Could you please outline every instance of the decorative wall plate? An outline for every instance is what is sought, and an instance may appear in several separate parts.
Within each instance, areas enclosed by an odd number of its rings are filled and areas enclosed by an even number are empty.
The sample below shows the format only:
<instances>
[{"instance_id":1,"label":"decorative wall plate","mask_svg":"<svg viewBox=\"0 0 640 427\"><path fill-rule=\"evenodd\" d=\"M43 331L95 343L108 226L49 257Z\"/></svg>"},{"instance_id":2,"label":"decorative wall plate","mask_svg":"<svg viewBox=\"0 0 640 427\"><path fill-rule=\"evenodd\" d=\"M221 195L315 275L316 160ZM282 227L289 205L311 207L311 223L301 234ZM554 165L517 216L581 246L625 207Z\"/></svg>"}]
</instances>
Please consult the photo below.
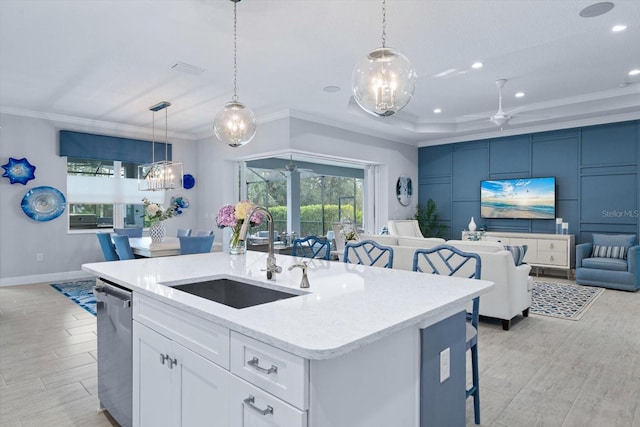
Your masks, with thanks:
<instances>
[{"instance_id":1,"label":"decorative wall plate","mask_svg":"<svg viewBox=\"0 0 640 427\"><path fill-rule=\"evenodd\" d=\"M36 167L30 164L26 158L18 159L12 158L10 157L8 163L2 166L5 170L2 176L9 178L11 184L20 183L24 185L30 180L35 179L34 172Z\"/></svg>"},{"instance_id":2,"label":"decorative wall plate","mask_svg":"<svg viewBox=\"0 0 640 427\"><path fill-rule=\"evenodd\" d=\"M411 201L413 191L412 186L412 181L410 177L404 176L400 176L397 181L396 188L396 195L399 202L403 206L408 206Z\"/></svg>"},{"instance_id":3,"label":"decorative wall plate","mask_svg":"<svg viewBox=\"0 0 640 427\"><path fill-rule=\"evenodd\" d=\"M66 207L66 200L63 194L55 188L47 186L41 186L28 190L22 200L21 207L25 214L36 221L49 221L58 217L63 213Z\"/></svg>"},{"instance_id":4,"label":"decorative wall plate","mask_svg":"<svg viewBox=\"0 0 640 427\"><path fill-rule=\"evenodd\" d=\"M195 183L195 178L190 174L184 174L183 177L183 188L188 189L190 189L194 187Z\"/></svg>"}]
</instances>

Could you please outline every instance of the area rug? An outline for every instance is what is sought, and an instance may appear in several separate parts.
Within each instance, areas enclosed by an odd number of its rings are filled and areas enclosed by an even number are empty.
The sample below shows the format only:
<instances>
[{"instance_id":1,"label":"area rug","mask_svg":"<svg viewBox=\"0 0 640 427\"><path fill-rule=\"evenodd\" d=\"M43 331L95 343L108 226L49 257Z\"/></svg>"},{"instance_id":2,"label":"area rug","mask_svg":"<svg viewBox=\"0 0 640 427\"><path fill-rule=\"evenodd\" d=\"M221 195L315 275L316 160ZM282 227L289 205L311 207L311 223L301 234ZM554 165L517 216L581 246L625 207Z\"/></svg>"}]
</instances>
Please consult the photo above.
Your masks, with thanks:
<instances>
[{"instance_id":1,"label":"area rug","mask_svg":"<svg viewBox=\"0 0 640 427\"><path fill-rule=\"evenodd\" d=\"M95 316L96 314L96 300L92 290L95 285L95 279L90 279L88 280L83 280L71 282L57 283L50 284L52 287L84 309Z\"/></svg>"},{"instance_id":2,"label":"area rug","mask_svg":"<svg viewBox=\"0 0 640 427\"><path fill-rule=\"evenodd\" d=\"M535 281L532 291L532 302L529 313L571 320L579 320L600 295L604 292L604 288L542 281Z\"/></svg>"}]
</instances>

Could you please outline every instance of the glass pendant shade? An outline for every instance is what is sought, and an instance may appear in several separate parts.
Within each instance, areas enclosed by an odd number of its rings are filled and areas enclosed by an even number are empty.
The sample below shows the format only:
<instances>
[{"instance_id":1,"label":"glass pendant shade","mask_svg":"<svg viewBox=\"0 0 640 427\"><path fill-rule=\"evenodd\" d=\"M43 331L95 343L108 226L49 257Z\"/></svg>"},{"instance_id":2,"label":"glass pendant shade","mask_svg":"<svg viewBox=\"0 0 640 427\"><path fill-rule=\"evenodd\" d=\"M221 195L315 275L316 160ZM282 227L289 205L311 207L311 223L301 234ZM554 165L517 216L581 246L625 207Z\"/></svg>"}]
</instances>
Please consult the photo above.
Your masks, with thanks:
<instances>
[{"instance_id":1,"label":"glass pendant shade","mask_svg":"<svg viewBox=\"0 0 640 427\"><path fill-rule=\"evenodd\" d=\"M158 191L180 188L183 174L182 163L175 163L168 161L159 161L148 164L138 165L138 189L142 191Z\"/></svg>"},{"instance_id":2,"label":"glass pendant shade","mask_svg":"<svg viewBox=\"0 0 640 427\"><path fill-rule=\"evenodd\" d=\"M232 147L238 147L244 145L252 140L256 133L256 120L252 111L239 101L234 100L226 104L217 113L214 120L214 132L218 139Z\"/></svg>"},{"instance_id":3,"label":"glass pendant shade","mask_svg":"<svg viewBox=\"0 0 640 427\"><path fill-rule=\"evenodd\" d=\"M413 95L417 78L416 71L406 56L392 48L382 47L369 52L356 66L352 76L352 88L355 100L366 112L379 117L389 116L399 111L408 104Z\"/></svg>"},{"instance_id":4,"label":"glass pendant shade","mask_svg":"<svg viewBox=\"0 0 640 427\"><path fill-rule=\"evenodd\" d=\"M151 154L152 161L150 163L138 165L138 190L143 191L158 191L174 189L181 186L183 174L182 164L169 161L168 149L169 145L168 140L168 115L167 108L172 104L167 101L163 101L148 108L152 111L152 122L153 126L152 135ZM155 161L156 150L155 149L155 112L165 110L165 131L164 154L164 160L159 161Z\"/></svg>"}]
</instances>

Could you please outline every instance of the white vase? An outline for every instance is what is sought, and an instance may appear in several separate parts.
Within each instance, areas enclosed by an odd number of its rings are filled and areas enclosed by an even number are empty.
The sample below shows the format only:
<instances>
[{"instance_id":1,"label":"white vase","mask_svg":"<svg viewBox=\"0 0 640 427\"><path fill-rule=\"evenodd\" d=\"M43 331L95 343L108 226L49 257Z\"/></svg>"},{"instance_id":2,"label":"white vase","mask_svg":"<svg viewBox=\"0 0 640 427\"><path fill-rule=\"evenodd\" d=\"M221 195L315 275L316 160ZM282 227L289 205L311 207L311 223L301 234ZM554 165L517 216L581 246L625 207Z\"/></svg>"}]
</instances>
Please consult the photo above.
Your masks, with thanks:
<instances>
[{"instance_id":1,"label":"white vase","mask_svg":"<svg viewBox=\"0 0 640 427\"><path fill-rule=\"evenodd\" d=\"M153 243L161 243L164 239L166 234L166 230L163 221L158 221L153 223L152 223L149 230L149 234Z\"/></svg>"},{"instance_id":2,"label":"white vase","mask_svg":"<svg viewBox=\"0 0 640 427\"><path fill-rule=\"evenodd\" d=\"M476 231L476 224L474 220L474 217L471 217L471 219L468 225L468 227L469 231L473 232Z\"/></svg>"}]
</instances>

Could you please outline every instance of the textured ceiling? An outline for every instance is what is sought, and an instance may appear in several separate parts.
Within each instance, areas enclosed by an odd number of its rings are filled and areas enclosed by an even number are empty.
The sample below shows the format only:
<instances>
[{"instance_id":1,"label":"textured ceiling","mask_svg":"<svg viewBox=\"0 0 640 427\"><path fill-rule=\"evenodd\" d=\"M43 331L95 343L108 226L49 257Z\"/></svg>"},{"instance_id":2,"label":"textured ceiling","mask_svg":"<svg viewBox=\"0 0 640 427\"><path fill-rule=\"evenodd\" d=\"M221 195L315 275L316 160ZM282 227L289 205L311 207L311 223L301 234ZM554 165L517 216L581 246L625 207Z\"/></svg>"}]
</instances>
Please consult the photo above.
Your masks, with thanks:
<instances>
[{"instance_id":1,"label":"textured ceiling","mask_svg":"<svg viewBox=\"0 0 640 427\"><path fill-rule=\"evenodd\" d=\"M253 109L260 122L289 115L418 145L613 120L640 118L640 76L628 76L629 70L640 67L640 0L616 1L611 12L595 18L580 18L579 11L593 2L570 0L387 0L387 45L400 50L412 61L420 77L411 103L397 115L383 119L364 114L351 100L350 81L353 68L362 56L381 44L381 2L377 0L244 0L238 4L238 92L240 100ZM171 130L195 139L213 135L212 120L218 109L231 98L233 83L232 65L233 3L227 0L0 0L0 108L7 113L50 115L145 128L152 124L148 107L164 99L173 103L169 110ZM507 113L517 109L514 119L502 130L488 121L498 105L496 79L507 78L502 105ZM170 67L179 61L205 69L197 76ZM611 31L613 24L626 24L629 28L617 34ZM323 88L330 85L341 87L339 92L327 93ZM473 61L484 61L483 69L471 70ZM518 90L527 93L522 99L513 97ZM442 114L433 114L434 108L442 108Z\"/></svg>"}]
</instances>

